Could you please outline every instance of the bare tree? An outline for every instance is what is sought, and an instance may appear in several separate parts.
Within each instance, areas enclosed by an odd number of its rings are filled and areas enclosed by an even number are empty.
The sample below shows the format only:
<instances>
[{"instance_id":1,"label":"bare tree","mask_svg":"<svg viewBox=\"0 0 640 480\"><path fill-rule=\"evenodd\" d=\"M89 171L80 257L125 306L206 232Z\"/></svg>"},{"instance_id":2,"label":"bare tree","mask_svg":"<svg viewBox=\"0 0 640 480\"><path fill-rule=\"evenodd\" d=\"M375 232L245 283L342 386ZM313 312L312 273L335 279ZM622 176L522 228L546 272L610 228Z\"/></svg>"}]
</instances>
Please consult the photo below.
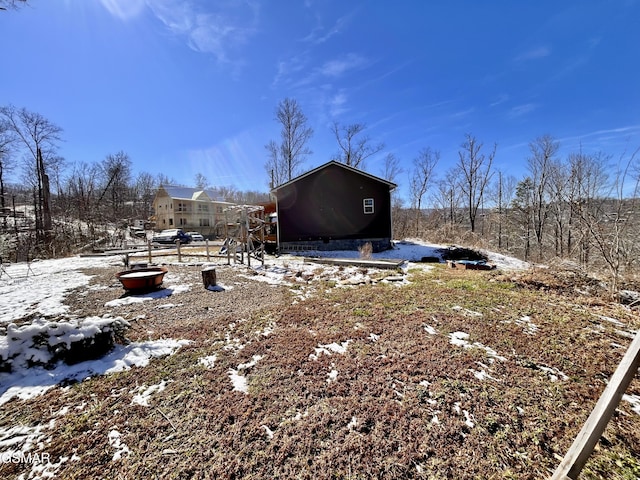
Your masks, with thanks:
<instances>
[{"instance_id":1,"label":"bare tree","mask_svg":"<svg viewBox=\"0 0 640 480\"><path fill-rule=\"evenodd\" d=\"M44 234L46 240L52 227L50 203L50 191L48 170L52 168L54 163L62 160L56 153L57 143L61 140L60 136L62 129L48 120L39 113L31 112L23 108L19 110L12 106L0 107L0 114L7 122L17 141L28 150L32 163L26 166L26 177L29 181L35 177L34 191L34 202L36 217L36 234L39 240Z\"/></svg>"},{"instance_id":2,"label":"bare tree","mask_svg":"<svg viewBox=\"0 0 640 480\"><path fill-rule=\"evenodd\" d=\"M73 167L73 171L67 180L67 194L70 199L71 206L76 212L76 218L87 223L92 223L96 212L94 207L99 195L99 188L100 168L95 164L88 164L83 162Z\"/></svg>"},{"instance_id":3,"label":"bare tree","mask_svg":"<svg viewBox=\"0 0 640 480\"><path fill-rule=\"evenodd\" d=\"M461 200L459 185L459 177L457 169L452 168L445 173L437 183L437 190L435 193L436 204L441 211L441 218L448 226L451 232L455 224L458 223L458 213Z\"/></svg>"},{"instance_id":4,"label":"bare tree","mask_svg":"<svg viewBox=\"0 0 640 480\"><path fill-rule=\"evenodd\" d=\"M636 227L633 222L640 189L640 181L638 177L633 178L632 173L637 167L639 148L627 159L622 159L617 169L615 178L611 186L610 194L589 208L579 202L577 211L581 221L588 230L594 245L604 262L609 272L611 280L610 289L611 293L617 293L620 280L621 267L625 257L636 256L637 252L631 252L631 245L635 245ZM632 186L627 185L631 178Z\"/></svg>"},{"instance_id":5,"label":"bare tree","mask_svg":"<svg viewBox=\"0 0 640 480\"><path fill-rule=\"evenodd\" d=\"M410 192L412 201L412 205L415 210L415 217L416 235L420 236L420 218L422 214L422 204L423 198L427 191L433 178L435 168L440 159L440 153L437 151L433 151L428 147L423 149L413 161L413 168L410 174Z\"/></svg>"},{"instance_id":6,"label":"bare tree","mask_svg":"<svg viewBox=\"0 0 640 480\"><path fill-rule=\"evenodd\" d=\"M7 207L5 187L6 175L11 171L14 166L13 162L11 161L12 147L14 140L10 126L6 121L2 120L0 123L0 206L2 209L2 213L4 214ZM6 230L7 227L7 216L3 215L3 225Z\"/></svg>"},{"instance_id":7,"label":"bare tree","mask_svg":"<svg viewBox=\"0 0 640 480\"><path fill-rule=\"evenodd\" d=\"M517 184L516 189L515 196L512 202L512 206L515 211L514 220L516 227L520 233L519 237L522 241L523 257L526 262L530 257L532 231L533 193L534 189L532 181L530 177L526 177Z\"/></svg>"},{"instance_id":8,"label":"bare tree","mask_svg":"<svg viewBox=\"0 0 640 480\"><path fill-rule=\"evenodd\" d=\"M227 202L238 203L243 203L237 200L241 197L241 193L236 189L236 187L232 185L222 186L217 187L217 191L219 192L220 198Z\"/></svg>"},{"instance_id":9,"label":"bare tree","mask_svg":"<svg viewBox=\"0 0 640 480\"><path fill-rule=\"evenodd\" d=\"M532 203L533 227L538 247L538 256L541 260L543 256L543 235L549 213L550 203L550 197L549 192L552 173L555 159L554 158L559 148L559 143L548 135L544 135L535 139L529 146L531 154L527 159L529 174L532 184L533 189L532 194Z\"/></svg>"},{"instance_id":10,"label":"bare tree","mask_svg":"<svg viewBox=\"0 0 640 480\"><path fill-rule=\"evenodd\" d=\"M194 178L194 182L195 186L200 190L203 190L207 188L208 184L209 183L207 178L200 172L199 172L195 174Z\"/></svg>"},{"instance_id":11,"label":"bare tree","mask_svg":"<svg viewBox=\"0 0 640 480\"><path fill-rule=\"evenodd\" d=\"M165 186L174 185L178 182L173 178L168 177L165 173L160 173L156 175L155 182L157 186Z\"/></svg>"},{"instance_id":12,"label":"bare tree","mask_svg":"<svg viewBox=\"0 0 640 480\"><path fill-rule=\"evenodd\" d=\"M467 205L468 218L470 223L471 231L475 233L477 213L483 199L484 194L492 175L491 167L495 156L497 145L494 145L493 150L489 153L488 157L481 153L483 144L479 142L471 135L467 133L466 140L461 144L461 149L458 153L459 157L458 167L461 173L460 187Z\"/></svg>"},{"instance_id":13,"label":"bare tree","mask_svg":"<svg viewBox=\"0 0 640 480\"><path fill-rule=\"evenodd\" d=\"M345 126L341 126L338 122L333 122L332 131L338 144L340 151L333 159L347 165L355 168L364 169L364 163L366 159L382 151L385 147L383 143L372 145L369 137L362 133L366 128L365 124L358 123Z\"/></svg>"},{"instance_id":14,"label":"bare tree","mask_svg":"<svg viewBox=\"0 0 640 480\"><path fill-rule=\"evenodd\" d=\"M152 174L145 172L140 172L136 178L134 188L137 208L136 209L136 216L146 220L152 215L152 205L156 190L156 182Z\"/></svg>"},{"instance_id":15,"label":"bare tree","mask_svg":"<svg viewBox=\"0 0 640 480\"><path fill-rule=\"evenodd\" d=\"M591 234L583 217L588 218L594 214L585 216L587 212L593 211L597 206L597 199L603 196L609 182L607 171L610 158L602 152L588 155L580 152L569 155L569 185L566 199L570 209L568 222L567 251L571 254L577 249L580 263L586 267L590 262Z\"/></svg>"},{"instance_id":16,"label":"bare tree","mask_svg":"<svg viewBox=\"0 0 640 480\"><path fill-rule=\"evenodd\" d=\"M269 157L265 165L267 172L270 176L272 188L288 181L297 176L306 157L312 153L307 144L313 134L313 129L307 126L308 121L301 108L295 99L286 98L280 102L276 111L276 120L281 124L280 142L271 141L264 147L268 150Z\"/></svg>"},{"instance_id":17,"label":"bare tree","mask_svg":"<svg viewBox=\"0 0 640 480\"><path fill-rule=\"evenodd\" d=\"M27 4L27 0L0 0L0 10L4 11L9 10L15 10L21 7L22 6Z\"/></svg>"},{"instance_id":18,"label":"bare tree","mask_svg":"<svg viewBox=\"0 0 640 480\"><path fill-rule=\"evenodd\" d=\"M566 248L566 239L568 235L569 223L571 217L570 210L570 205L566 198L570 183L570 179L569 170L565 162L557 161L553 161L551 167L551 174L549 180L549 211L553 221L554 233L554 247L555 255L562 258L568 252Z\"/></svg>"},{"instance_id":19,"label":"bare tree","mask_svg":"<svg viewBox=\"0 0 640 480\"><path fill-rule=\"evenodd\" d=\"M389 182L396 183L396 179L399 174L403 172L399 159L392 153L390 153L385 156L384 161L382 177Z\"/></svg>"},{"instance_id":20,"label":"bare tree","mask_svg":"<svg viewBox=\"0 0 640 480\"><path fill-rule=\"evenodd\" d=\"M124 208L125 202L128 197L128 192L131 181L131 160L125 152L121 151L115 154L109 154L104 160L102 164L102 168L104 187L98 202L99 203L107 196L110 202L111 210L109 217L113 220L117 220L124 212Z\"/></svg>"},{"instance_id":21,"label":"bare tree","mask_svg":"<svg viewBox=\"0 0 640 480\"><path fill-rule=\"evenodd\" d=\"M497 231L496 233L498 249L509 248L509 236L505 229L506 225L508 221L509 207L514 197L517 183L517 178L511 175L505 176L502 171L498 171L498 178L491 192L492 202L495 206L495 213L494 217L497 222Z\"/></svg>"}]
</instances>

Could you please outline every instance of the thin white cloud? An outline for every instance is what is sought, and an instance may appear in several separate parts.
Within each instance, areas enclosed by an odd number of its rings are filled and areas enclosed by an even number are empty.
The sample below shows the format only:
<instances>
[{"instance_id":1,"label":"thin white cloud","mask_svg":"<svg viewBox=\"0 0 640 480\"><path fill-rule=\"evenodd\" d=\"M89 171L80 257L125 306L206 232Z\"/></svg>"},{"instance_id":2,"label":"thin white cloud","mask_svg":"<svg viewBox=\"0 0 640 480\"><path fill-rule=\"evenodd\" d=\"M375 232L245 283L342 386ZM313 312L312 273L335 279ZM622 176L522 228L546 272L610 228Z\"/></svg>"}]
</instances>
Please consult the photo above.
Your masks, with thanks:
<instances>
[{"instance_id":1,"label":"thin white cloud","mask_svg":"<svg viewBox=\"0 0 640 480\"><path fill-rule=\"evenodd\" d=\"M490 103L490 106L493 107L497 106L506 102L510 99L510 95L502 93L494 101Z\"/></svg>"},{"instance_id":2,"label":"thin white cloud","mask_svg":"<svg viewBox=\"0 0 640 480\"><path fill-rule=\"evenodd\" d=\"M605 129L589 132L574 136L570 136L559 139L560 142L570 144L586 142L599 144L600 143L613 143L611 142L625 143L632 141L637 142L637 139L640 138L640 125L631 125L609 129Z\"/></svg>"},{"instance_id":3,"label":"thin white cloud","mask_svg":"<svg viewBox=\"0 0 640 480\"><path fill-rule=\"evenodd\" d=\"M337 58L329 60L318 67L311 69L311 65L312 61L310 52L306 51L298 55L279 62L276 67L277 72L272 83L274 86L283 83L288 84L289 88L300 88L307 87L317 82L324 82L327 78L331 80L335 80L347 74L352 71L361 69L370 66L372 62L365 57L355 53L349 53Z\"/></svg>"},{"instance_id":4,"label":"thin white cloud","mask_svg":"<svg viewBox=\"0 0 640 480\"><path fill-rule=\"evenodd\" d=\"M274 86L289 80L295 75L299 74L304 71L308 63L308 59L305 54L303 54L290 57L285 60L280 60L277 64L276 68L277 72L275 77L272 83Z\"/></svg>"},{"instance_id":5,"label":"thin white cloud","mask_svg":"<svg viewBox=\"0 0 640 480\"><path fill-rule=\"evenodd\" d=\"M515 62L520 62L539 59L547 57L551 54L551 49L545 46L541 46L526 51L521 53L515 57Z\"/></svg>"},{"instance_id":6,"label":"thin white cloud","mask_svg":"<svg viewBox=\"0 0 640 480\"><path fill-rule=\"evenodd\" d=\"M100 2L110 14L122 20L127 21L136 17L142 12L146 4L146 0L100 0Z\"/></svg>"},{"instance_id":7,"label":"thin white cloud","mask_svg":"<svg viewBox=\"0 0 640 480\"><path fill-rule=\"evenodd\" d=\"M350 53L339 59L335 59L325 62L318 70L321 75L329 77L337 77L341 76L350 70L359 69L369 63L366 58L354 53Z\"/></svg>"},{"instance_id":8,"label":"thin white cloud","mask_svg":"<svg viewBox=\"0 0 640 480\"><path fill-rule=\"evenodd\" d=\"M233 58L234 52L255 34L259 10L258 5L251 2L218 2L210 4L210 8L205 11L201 5L193 2L181 0L146 0L149 7L153 13L165 26L171 33L184 38L191 49L198 52L213 54L220 63L234 63L238 60Z\"/></svg>"},{"instance_id":9,"label":"thin white cloud","mask_svg":"<svg viewBox=\"0 0 640 480\"><path fill-rule=\"evenodd\" d=\"M316 45L324 43L334 36L339 34L346 29L353 15L352 13L339 18L335 22L330 28L326 29L321 25L321 19L317 19L318 24L307 36L302 39L303 42L307 42Z\"/></svg>"},{"instance_id":10,"label":"thin white cloud","mask_svg":"<svg viewBox=\"0 0 640 480\"><path fill-rule=\"evenodd\" d=\"M348 99L347 95L344 90L342 90L331 97L329 104L329 112L332 117L338 117L343 113L347 111L346 105Z\"/></svg>"},{"instance_id":11,"label":"thin white cloud","mask_svg":"<svg viewBox=\"0 0 640 480\"><path fill-rule=\"evenodd\" d=\"M459 120L465 118L469 116L473 113L474 113L476 108L472 107L465 110L454 112L449 115L449 118L453 120Z\"/></svg>"},{"instance_id":12,"label":"thin white cloud","mask_svg":"<svg viewBox=\"0 0 640 480\"><path fill-rule=\"evenodd\" d=\"M538 108L538 105L534 103L528 103L526 104L519 105L510 109L508 116L512 118L520 117L528 114L534 111Z\"/></svg>"}]
</instances>

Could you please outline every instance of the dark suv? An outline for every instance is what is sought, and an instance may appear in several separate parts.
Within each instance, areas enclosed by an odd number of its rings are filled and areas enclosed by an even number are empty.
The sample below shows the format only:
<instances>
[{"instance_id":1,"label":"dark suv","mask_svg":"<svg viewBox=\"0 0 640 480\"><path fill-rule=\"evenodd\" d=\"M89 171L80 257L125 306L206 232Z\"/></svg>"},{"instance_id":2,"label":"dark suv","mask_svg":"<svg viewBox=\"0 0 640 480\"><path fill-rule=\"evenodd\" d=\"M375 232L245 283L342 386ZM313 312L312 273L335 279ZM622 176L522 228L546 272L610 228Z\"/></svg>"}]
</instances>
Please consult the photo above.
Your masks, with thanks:
<instances>
[{"instance_id":1,"label":"dark suv","mask_svg":"<svg viewBox=\"0 0 640 480\"><path fill-rule=\"evenodd\" d=\"M169 229L167 230L163 230L158 234L153 236L152 241L154 243L176 243L178 240L182 244L190 243L192 238L183 231L184 230L178 229Z\"/></svg>"}]
</instances>

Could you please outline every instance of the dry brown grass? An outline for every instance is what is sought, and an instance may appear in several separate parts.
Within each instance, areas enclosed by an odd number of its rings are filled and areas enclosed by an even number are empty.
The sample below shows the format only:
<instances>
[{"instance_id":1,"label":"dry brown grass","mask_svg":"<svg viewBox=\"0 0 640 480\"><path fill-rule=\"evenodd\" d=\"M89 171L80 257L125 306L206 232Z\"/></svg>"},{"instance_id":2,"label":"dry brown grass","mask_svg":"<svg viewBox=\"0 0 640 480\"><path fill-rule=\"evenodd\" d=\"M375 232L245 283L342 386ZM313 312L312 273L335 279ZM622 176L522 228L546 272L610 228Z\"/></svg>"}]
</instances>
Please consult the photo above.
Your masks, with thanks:
<instances>
[{"instance_id":1,"label":"dry brown grass","mask_svg":"<svg viewBox=\"0 0 640 480\"><path fill-rule=\"evenodd\" d=\"M55 459L76 454L81 460L64 462L58 473L59 478L298 478L302 479L345 478L501 478L546 479L564 455L624 353L629 340L617 332L640 328L638 313L565 287L563 280L531 273L507 276L496 272L457 272L440 266L429 272L411 272L412 284L401 287L381 284L344 289L323 288L310 300L293 303L282 286L277 297L266 299L240 314L215 308L214 297L192 291L200 300L185 303L183 318L167 322L155 304L136 305L128 315L139 317L131 333L133 340L167 336L194 340L172 356L152 361L150 366L86 381L65 390L58 388L32 401L12 401L3 407L0 425L56 423L43 447ZM584 478L637 478L640 473L640 417L623 401L584 472ZM249 393L233 391L228 372L258 355L263 358L246 371ZM152 396L149 408L130 403L140 386L157 384L166 379L168 388ZM469 341L493 348L505 360L493 360L484 348L463 348L452 345L448 334L458 331L469 333ZM119 461L112 461L114 450L107 441L109 429L117 429L132 452ZM319 345L348 342L346 352L311 356ZM0 475L5 479L25 472L23 465L0 464ZM553 382L541 367L560 369L568 379ZM100 310L105 300L87 298L82 311ZM214 354L218 357L212 369L204 368L197 359ZM525 315L538 327L535 334L526 334ZM600 315L619 319L624 329L601 320ZM483 368L493 379L480 380L473 375ZM628 393L640 394L640 382L636 378ZM254 292L270 287L246 281ZM54 415L67 405L74 414ZM241 349L231 347L230 338L236 338ZM332 369L338 372L334 381L329 381ZM436 334L429 334L425 327L434 327ZM271 324L272 334L261 334Z\"/></svg>"}]
</instances>

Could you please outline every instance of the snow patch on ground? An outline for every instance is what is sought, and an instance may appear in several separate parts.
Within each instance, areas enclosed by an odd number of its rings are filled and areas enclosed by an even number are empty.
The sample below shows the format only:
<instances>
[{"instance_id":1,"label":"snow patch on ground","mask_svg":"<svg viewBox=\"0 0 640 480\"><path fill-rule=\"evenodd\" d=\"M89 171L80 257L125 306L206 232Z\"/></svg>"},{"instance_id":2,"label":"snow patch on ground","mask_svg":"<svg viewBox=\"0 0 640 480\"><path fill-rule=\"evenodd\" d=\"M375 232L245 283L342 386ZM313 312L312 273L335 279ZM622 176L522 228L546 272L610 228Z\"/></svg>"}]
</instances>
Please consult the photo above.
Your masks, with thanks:
<instances>
[{"instance_id":1,"label":"snow patch on ground","mask_svg":"<svg viewBox=\"0 0 640 480\"><path fill-rule=\"evenodd\" d=\"M233 391L238 391L247 394L248 392L248 385L246 376L240 372L249 370L257 364L257 362L263 358L261 355L254 355L251 361L244 363L238 365L236 369L230 369L228 374L233 386Z\"/></svg>"},{"instance_id":2,"label":"snow patch on ground","mask_svg":"<svg viewBox=\"0 0 640 480\"><path fill-rule=\"evenodd\" d=\"M131 452L129 448L121 439L121 434L117 430L113 429L108 433L108 440L109 444L115 451L112 458L112 461L117 461L122 459L124 455L128 456Z\"/></svg>"},{"instance_id":3,"label":"snow patch on ground","mask_svg":"<svg viewBox=\"0 0 640 480\"><path fill-rule=\"evenodd\" d=\"M71 257L67 258L38 261L34 261L30 263L3 264L4 272L0 280L0 324L7 323L32 315L45 316L51 317L67 313L70 308L61 302L70 290L87 285L91 277L80 272L79 269L101 267L118 264L115 257L97 258Z\"/></svg>"},{"instance_id":4,"label":"snow patch on ground","mask_svg":"<svg viewBox=\"0 0 640 480\"><path fill-rule=\"evenodd\" d=\"M191 341L183 340L162 339L162 340L134 343L124 346L118 345L109 353L100 359L82 362L74 365L67 365L61 362L52 369L48 370L41 367L27 368L21 368L11 373L0 373L0 406L14 398L25 400L41 395L50 389L61 383L80 381L93 376L114 373L130 369L134 366L143 367L147 365L151 359L173 354L182 346L187 345Z\"/></svg>"},{"instance_id":5,"label":"snow patch on ground","mask_svg":"<svg viewBox=\"0 0 640 480\"><path fill-rule=\"evenodd\" d=\"M135 404L148 407L150 398L155 393L159 393L166 389L167 381L163 380L161 383L147 387L145 386L139 387L139 393L133 396L131 404Z\"/></svg>"},{"instance_id":6,"label":"snow patch on ground","mask_svg":"<svg viewBox=\"0 0 640 480\"><path fill-rule=\"evenodd\" d=\"M330 344L322 345L318 345L318 347L314 348L315 353L309 355L309 359L314 360L318 360L319 356L323 354L328 355L332 355L332 353L342 354L346 353L348 345L353 341L351 340L347 340L339 344L335 342Z\"/></svg>"},{"instance_id":7,"label":"snow patch on ground","mask_svg":"<svg viewBox=\"0 0 640 480\"><path fill-rule=\"evenodd\" d=\"M640 395L632 395L624 394L622 398L622 400L623 400L630 403L631 405L632 410L639 415L640 415Z\"/></svg>"},{"instance_id":8,"label":"snow patch on ground","mask_svg":"<svg viewBox=\"0 0 640 480\"><path fill-rule=\"evenodd\" d=\"M190 290L191 285L176 285L158 290L157 290L142 294L134 294L126 295L122 297L105 303L105 307L119 307L143 302L147 301L160 299L169 297L173 295L185 292Z\"/></svg>"},{"instance_id":9,"label":"snow patch on ground","mask_svg":"<svg viewBox=\"0 0 640 480\"><path fill-rule=\"evenodd\" d=\"M206 368L209 369L213 368L217 359L217 358L216 354L208 356L199 358L198 363L202 365Z\"/></svg>"}]
</instances>

